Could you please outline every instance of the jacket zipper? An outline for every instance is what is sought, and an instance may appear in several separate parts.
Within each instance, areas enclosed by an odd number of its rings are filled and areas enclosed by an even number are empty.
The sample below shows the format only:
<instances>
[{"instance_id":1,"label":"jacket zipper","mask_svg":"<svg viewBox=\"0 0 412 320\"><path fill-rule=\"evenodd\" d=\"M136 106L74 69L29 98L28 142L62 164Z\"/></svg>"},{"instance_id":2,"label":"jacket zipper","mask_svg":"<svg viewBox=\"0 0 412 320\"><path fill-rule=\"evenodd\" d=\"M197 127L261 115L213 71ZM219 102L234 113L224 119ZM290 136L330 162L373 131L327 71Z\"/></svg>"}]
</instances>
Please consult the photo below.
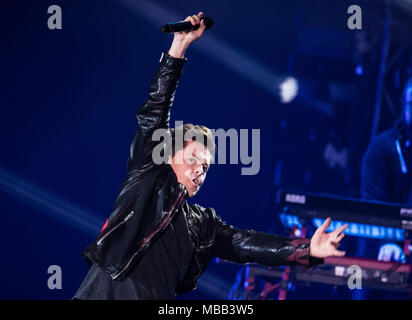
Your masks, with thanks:
<instances>
[{"instance_id":1,"label":"jacket zipper","mask_svg":"<svg viewBox=\"0 0 412 320\"><path fill-rule=\"evenodd\" d=\"M198 274L194 277L193 281L194 283L194 288L191 290L195 290L197 287L197 279L200 277L201 273L201 268L197 257L199 250L197 250L197 253L195 255L195 260L199 270Z\"/></svg>"},{"instance_id":2,"label":"jacket zipper","mask_svg":"<svg viewBox=\"0 0 412 320\"><path fill-rule=\"evenodd\" d=\"M159 225L155 230L157 230L157 232L153 232L141 242L138 249L129 260L125 267L120 271L111 275L112 279L114 280L117 278L127 269L134 258L139 252L140 249L158 232L168 219L175 207L180 205L186 193L186 189L182 189L184 190L181 190L173 205L172 206L169 210L167 214Z\"/></svg>"},{"instance_id":3,"label":"jacket zipper","mask_svg":"<svg viewBox=\"0 0 412 320\"><path fill-rule=\"evenodd\" d=\"M198 258L198 253L199 253L201 249L212 246L212 245L216 242L212 240L212 241L205 245L200 245L200 240L198 236L195 232L193 232L196 236L197 243L195 257L195 261L199 271L198 272L194 277L193 279L194 287L192 290L192 291L196 289L197 287L197 279L200 277L201 273L201 267ZM188 227L190 228L193 226L191 225Z\"/></svg>"},{"instance_id":4,"label":"jacket zipper","mask_svg":"<svg viewBox=\"0 0 412 320\"><path fill-rule=\"evenodd\" d=\"M101 238L96 242L97 246L101 246L103 240L114 231L119 227L126 222L134 215L134 211L131 211L122 221L111 230L108 232Z\"/></svg>"},{"instance_id":5,"label":"jacket zipper","mask_svg":"<svg viewBox=\"0 0 412 320\"><path fill-rule=\"evenodd\" d=\"M196 289L197 287L197 279L200 277L201 273L201 267L198 258L198 253L199 253L201 248L200 244L200 240L197 234L196 236L197 240L197 244L198 244L196 249L195 258L196 263L199 271L198 272L193 279L194 287L192 290L192 291Z\"/></svg>"},{"instance_id":6,"label":"jacket zipper","mask_svg":"<svg viewBox=\"0 0 412 320\"><path fill-rule=\"evenodd\" d=\"M214 240L210 241L208 244L204 245L200 245L199 248L200 249L211 247L215 242Z\"/></svg>"}]
</instances>

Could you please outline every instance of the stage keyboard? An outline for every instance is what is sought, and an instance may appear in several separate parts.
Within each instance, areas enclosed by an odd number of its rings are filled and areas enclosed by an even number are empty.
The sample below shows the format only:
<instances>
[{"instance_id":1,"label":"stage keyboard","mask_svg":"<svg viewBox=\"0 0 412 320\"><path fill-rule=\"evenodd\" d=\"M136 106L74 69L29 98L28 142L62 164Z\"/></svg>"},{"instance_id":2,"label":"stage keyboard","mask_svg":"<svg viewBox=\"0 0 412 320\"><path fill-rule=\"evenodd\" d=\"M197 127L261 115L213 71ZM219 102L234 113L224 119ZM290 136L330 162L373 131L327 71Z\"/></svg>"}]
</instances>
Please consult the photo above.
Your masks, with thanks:
<instances>
[{"instance_id":1,"label":"stage keyboard","mask_svg":"<svg viewBox=\"0 0 412 320\"><path fill-rule=\"evenodd\" d=\"M324 220L328 217L332 218L334 224L331 229L337 228L343 224L349 224L348 229L344 232L350 235L373 238L403 241L412 229L412 207L405 206L392 203L373 201L369 201L352 198L348 198L323 194L318 194L302 192L280 190L277 195L277 209L282 223L290 227L293 225L300 227L303 221L312 220L315 227L319 227Z\"/></svg>"}]
</instances>

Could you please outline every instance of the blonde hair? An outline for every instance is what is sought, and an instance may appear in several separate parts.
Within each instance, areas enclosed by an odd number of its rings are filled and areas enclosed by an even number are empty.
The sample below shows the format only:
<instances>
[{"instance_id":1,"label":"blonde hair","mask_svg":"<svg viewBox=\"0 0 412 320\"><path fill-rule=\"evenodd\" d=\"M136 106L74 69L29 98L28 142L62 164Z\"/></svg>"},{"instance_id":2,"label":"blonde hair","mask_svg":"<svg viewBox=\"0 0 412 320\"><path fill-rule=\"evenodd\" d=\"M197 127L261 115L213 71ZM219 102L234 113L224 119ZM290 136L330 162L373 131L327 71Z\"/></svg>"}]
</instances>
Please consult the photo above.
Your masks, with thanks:
<instances>
[{"instance_id":1,"label":"blonde hair","mask_svg":"<svg viewBox=\"0 0 412 320\"><path fill-rule=\"evenodd\" d=\"M175 150L176 146L176 136L180 136L184 139L183 148L184 148L189 140L185 140L189 136L191 139L191 141L196 141L201 143L206 147L214 158L215 150L215 144L214 137L212 131L208 128L202 125L194 125L189 123L178 127L170 129L172 138L172 156L174 156L174 153L180 149ZM182 145L180 143L179 147Z\"/></svg>"}]
</instances>

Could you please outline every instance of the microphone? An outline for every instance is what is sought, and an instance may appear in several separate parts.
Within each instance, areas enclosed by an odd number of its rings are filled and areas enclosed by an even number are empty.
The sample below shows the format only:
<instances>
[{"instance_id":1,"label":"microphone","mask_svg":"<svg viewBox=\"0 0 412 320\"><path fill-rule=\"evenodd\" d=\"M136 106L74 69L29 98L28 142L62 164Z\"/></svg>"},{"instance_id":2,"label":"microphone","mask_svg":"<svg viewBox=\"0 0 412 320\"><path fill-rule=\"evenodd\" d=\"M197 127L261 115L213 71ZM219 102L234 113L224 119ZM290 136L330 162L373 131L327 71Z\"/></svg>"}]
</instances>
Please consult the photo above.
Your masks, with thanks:
<instances>
[{"instance_id":1,"label":"microphone","mask_svg":"<svg viewBox=\"0 0 412 320\"><path fill-rule=\"evenodd\" d=\"M200 25L197 25L193 26L190 21L182 21L178 22L175 22L169 23L161 27L161 32L166 33L171 33L189 31L197 30L198 29ZM202 17L201 20L204 20L205 27L206 30L211 28L213 26L213 22L212 18L208 17Z\"/></svg>"}]
</instances>

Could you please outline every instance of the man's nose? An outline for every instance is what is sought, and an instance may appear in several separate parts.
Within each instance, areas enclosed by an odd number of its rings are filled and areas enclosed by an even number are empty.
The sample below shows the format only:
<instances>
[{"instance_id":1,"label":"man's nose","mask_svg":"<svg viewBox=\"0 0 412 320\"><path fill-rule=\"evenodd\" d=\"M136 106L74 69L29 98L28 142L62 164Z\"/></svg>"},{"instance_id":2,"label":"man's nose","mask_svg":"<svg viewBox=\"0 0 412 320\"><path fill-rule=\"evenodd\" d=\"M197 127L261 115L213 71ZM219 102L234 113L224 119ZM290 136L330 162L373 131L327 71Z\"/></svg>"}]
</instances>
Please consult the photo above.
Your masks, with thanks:
<instances>
[{"instance_id":1,"label":"man's nose","mask_svg":"<svg viewBox=\"0 0 412 320\"><path fill-rule=\"evenodd\" d=\"M203 173L203 169L202 165L200 165L195 168L195 172L197 175L201 175Z\"/></svg>"}]
</instances>

